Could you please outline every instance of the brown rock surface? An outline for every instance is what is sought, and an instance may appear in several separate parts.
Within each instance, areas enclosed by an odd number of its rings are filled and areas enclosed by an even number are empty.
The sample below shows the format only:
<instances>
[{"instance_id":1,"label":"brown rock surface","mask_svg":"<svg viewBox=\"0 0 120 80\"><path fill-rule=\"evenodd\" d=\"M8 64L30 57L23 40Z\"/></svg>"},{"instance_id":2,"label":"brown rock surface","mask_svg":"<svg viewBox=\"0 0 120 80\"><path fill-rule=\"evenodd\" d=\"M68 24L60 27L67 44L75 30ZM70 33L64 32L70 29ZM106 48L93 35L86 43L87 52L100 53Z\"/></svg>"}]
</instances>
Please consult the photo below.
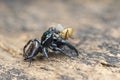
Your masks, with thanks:
<instances>
[{"instance_id":1,"label":"brown rock surface","mask_svg":"<svg viewBox=\"0 0 120 80\"><path fill-rule=\"evenodd\" d=\"M0 80L120 80L120 27L119 22L120 24L120 1L118 0L58 0L4 0L0 0ZM49 57L51 61L49 61L43 56L38 56L32 63L31 67L27 67L29 63L24 61L23 59L22 52L23 47L29 39L38 38L40 38L42 34L49 26L54 24L58 24L59 23L63 24L66 27L72 27L74 30L74 35L73 33L75 39L71 40L70 40L77 48L80 52L79 57L74 59L69 58L59 53L51 53L50 52Z\"/></svg>"}]
</instances>

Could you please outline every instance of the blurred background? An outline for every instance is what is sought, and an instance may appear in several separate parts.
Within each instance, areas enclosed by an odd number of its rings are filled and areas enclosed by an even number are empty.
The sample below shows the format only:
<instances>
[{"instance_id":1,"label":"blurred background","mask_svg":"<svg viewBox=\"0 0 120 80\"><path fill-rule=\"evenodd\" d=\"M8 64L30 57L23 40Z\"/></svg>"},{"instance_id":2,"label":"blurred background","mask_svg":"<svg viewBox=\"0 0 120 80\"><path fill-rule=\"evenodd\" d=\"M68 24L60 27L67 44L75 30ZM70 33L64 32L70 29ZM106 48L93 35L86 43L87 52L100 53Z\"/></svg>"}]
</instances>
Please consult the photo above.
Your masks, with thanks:
<instances>
[{"instance_id":1,"label":"blurred background","mask_svg":"<svg viewBox=\"0 0 120 80\"><path fill-rule=\"evenodd\" d=\"M5 33L13 32L17 34L17 33L26 32L41 34L42 33L51 25L60 23L61 24L65 27L70 27L74 28L75 32L79 32L80 28L81 30L87 27L91 28L95 28L94 27L100 30L104 29L104 30L108 27L118 28L119 27L120 17L120 9L119 11L120 5L120 1L118 0L0 0L0 32L5 31Z\"/></svg>"}]
</instances>

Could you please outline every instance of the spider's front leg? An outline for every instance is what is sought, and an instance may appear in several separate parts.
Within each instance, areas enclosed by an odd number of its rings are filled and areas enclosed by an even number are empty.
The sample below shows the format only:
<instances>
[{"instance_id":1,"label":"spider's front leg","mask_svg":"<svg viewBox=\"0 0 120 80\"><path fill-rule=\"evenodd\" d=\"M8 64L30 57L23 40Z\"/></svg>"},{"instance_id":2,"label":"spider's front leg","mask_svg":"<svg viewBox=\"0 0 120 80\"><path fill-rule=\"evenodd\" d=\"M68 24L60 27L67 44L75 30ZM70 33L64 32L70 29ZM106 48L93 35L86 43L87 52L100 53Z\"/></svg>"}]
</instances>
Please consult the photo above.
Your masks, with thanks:
<instances>
[{"instance_id":1,"label":"spider's front leg","mask_svg":"<svg viewBox=\"0 0 120 80\"><path fill-rule=\"evenodd\" d=\"M66 40L61 38L59 41L63 44L65 45L76 52L76 53L78 57L79 53L77 49Z\"/></svg>"},{"instance_id":2,"label":"spider's front leg","mask_svg":"<svg viewBox=\"0 0 120 80\"><path fill-rule=\"evenodd\" d=\"M26 54L26 49L30 43L32 43L36 41L37 43L41 44L41 41L36 38L34 39L29 40L25 46L24 46L23 50L23 54Z\"/></svg>"},{"instance_id":3,"label":"spider's front leg","mask_svg":"<svg viewBox=\"0 0 120 80\"><path fill-rule=\"evenodd\" d=\"M53 43L50 47L50 49L52 49L54 51L59 51L61 53L69 57L72 57L68 55L65 53L67 52L64 52L61 48L57 47L57 45Z\"/></svg>"},{"instance_id":4,"label":"spider's front leg","mask_svg":"<svg viewBox=\"0 0 120 80\"><path fill-rule=\"evenodd\" d=\"M25 46L24 46L23 50L23 54L25 54L26 52L26 48L32 41L33 43L33 40L29 40ZM23 56L24 56L25 55L23 55Z\"/></svg>"},{"instance_id":5,"label":"spider's front leg","mask_svg":"<svg viewBox=\"0 0 120 80\"><path fill-rule=\"evenodd\" d=\"M30 64L28 65L30 66L34 56L38 54L39 52L38 51L38 47L34 47L34 49L32 49L32 51L30 55L26 55L24 60L30 59L29 60Z\"/></svg>"},{"instance_id":6,"label":"spider's front leg","mask_svg":"<svg viewBox=\"0 0 120 80\"><path fill-rule=\"evenodd\" d=\"M31 64L31 62L34 56L36 56L41 51L42 48L41 48L41 44L40 45L41 41L37 39L29 40L28 43L24 46L23 51L24 52L24 55L23 56L24 56L24 60L26 60L29 59L30 60L30 64ZM26 48L28 49L26 50ZM29 65L29 66L31 66ZM28 46L29 46L29 47ZM27 47L28 47L28 48Z\"/></svg>"}]
</instances>

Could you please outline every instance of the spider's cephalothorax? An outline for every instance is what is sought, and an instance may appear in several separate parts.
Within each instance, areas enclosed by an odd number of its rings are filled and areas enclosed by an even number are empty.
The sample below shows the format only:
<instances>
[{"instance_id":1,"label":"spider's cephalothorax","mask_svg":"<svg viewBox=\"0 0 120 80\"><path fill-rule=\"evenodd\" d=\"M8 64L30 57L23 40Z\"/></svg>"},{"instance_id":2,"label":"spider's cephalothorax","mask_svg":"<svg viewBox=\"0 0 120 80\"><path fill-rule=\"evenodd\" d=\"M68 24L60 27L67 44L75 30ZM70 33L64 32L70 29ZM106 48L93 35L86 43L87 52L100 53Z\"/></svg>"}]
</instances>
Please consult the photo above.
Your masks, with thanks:
<instances>
[{"instance_id":1,"label":"spider's cephalothorax","mask_svg":"<svg viewBox=\"0 0 120 80\"><path fill-rule=\"evenodd\" d=\"M56 29L52 27L51 27L45 32L44 32L41 38L41 40L35 39L28 41L29 42L25 45L23 50L24 54L24 60L30 59L30 63L31 62L33 57L37 55L39 52L44 54L47 59L48 59L48 49L50 49L54 51L58 51L63 54L67 56L69 56L65 51L64 53L63 47L66 46L72 50L74 50L78 56L78 50L67 41L67 40L72 34L72 28L67 28L63 30L64 31L58 33L58 31L56 31Z\"/></svg>"},{"instance_id":2,"label":"spider's cephalothorax","mask_svg":"<svg viewBox=\"0 0 120 80\"><path fill-rule=\"evenodd\" d=\"M45 57L48 58L48 53L47 55L48 48L52 45L54 38L53 40L54 34L54 28L52 27L50 28L45 32L43 34L41 38L42 52L43 54L44 52Z\"/></svg>"}]
</instances>

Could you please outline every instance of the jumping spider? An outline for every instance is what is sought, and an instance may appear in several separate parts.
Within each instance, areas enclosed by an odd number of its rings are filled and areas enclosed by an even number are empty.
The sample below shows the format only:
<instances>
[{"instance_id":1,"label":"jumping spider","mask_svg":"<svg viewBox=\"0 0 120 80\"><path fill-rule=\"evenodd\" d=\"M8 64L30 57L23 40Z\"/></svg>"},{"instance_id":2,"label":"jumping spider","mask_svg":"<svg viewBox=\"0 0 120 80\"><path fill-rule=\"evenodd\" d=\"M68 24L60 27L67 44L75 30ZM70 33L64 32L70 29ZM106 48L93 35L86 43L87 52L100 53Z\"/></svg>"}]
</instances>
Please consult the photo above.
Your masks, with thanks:
<instances>
[{"instance_id":1,"label":"jumping spider","mask_svg":"<svg viewBox=\"0 0 120 80\"><path fill-rule=\"evenodd\" d=\"M72 50L73 50L75 51L77 56L78 56L78 50L67 41L67 40L72 34L72 28L69 28L65 29L61 32L57 31L55 28L51 27L45 32L44 32L41 38L41 40L34 38L36 39L30 40L29 40L27 44L24 46L23 51L24 55L22 56L24 56L24 60L25 60L29 59L30 61L30 65L33 58L34 57L39 53L39 52L44 54L44 55L48 60L48 49L50 49L54 51L58 51L63 54L70 57L68 54L67 55L65 51L64 53L63 47L66 46Z\"/></svg>"}]
</instances>

